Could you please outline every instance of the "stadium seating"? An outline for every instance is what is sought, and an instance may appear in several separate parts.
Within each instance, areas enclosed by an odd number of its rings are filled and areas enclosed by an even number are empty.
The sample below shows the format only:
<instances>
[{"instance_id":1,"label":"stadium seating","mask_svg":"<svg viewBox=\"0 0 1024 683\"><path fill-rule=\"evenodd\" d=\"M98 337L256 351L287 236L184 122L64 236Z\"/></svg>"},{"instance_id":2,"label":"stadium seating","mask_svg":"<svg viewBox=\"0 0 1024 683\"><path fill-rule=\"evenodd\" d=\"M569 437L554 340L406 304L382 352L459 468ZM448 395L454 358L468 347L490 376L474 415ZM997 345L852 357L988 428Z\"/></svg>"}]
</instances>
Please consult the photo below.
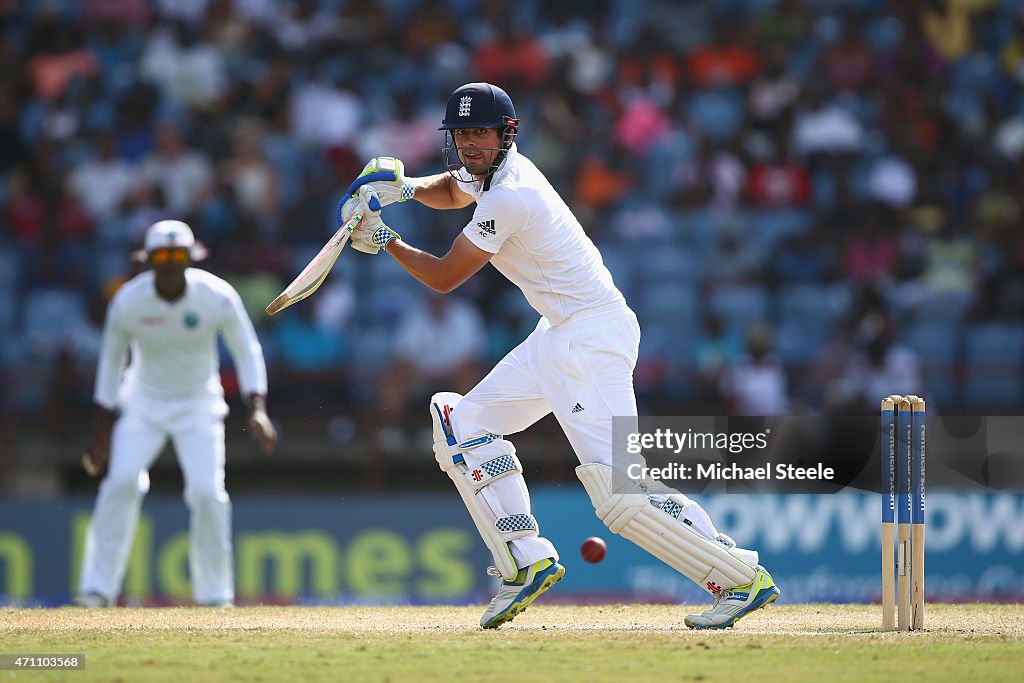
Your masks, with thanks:
<instances>
[{"instance_id":1,"label":"stadium seating","mask_svg":"<svg viewBox=\"0 0 1024 683\"><path fill-rule=\"evenodd\" d=\"M1024 401L1024 325L1017 323L985 323L970 326L966 332L966 379L964 392L969 403L976 406L983 406L992 411L1003 411Z\"/></svg>"}]
</instances>

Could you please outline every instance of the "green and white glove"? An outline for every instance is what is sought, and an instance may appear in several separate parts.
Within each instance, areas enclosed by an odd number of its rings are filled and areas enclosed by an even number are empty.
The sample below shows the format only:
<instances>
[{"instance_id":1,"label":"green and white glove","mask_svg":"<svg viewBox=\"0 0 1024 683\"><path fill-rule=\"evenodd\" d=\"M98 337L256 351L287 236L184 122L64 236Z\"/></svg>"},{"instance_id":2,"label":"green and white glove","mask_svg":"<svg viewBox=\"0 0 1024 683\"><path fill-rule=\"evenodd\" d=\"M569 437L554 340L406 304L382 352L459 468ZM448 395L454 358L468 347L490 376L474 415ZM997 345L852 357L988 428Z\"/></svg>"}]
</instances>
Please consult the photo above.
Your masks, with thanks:
<instances>
[{"instance_id":1,"label":"green and white glove","mask_svg":"<svg viewBox=\"0 0 1024 683\"><path fill-rule=\"evenodd\" d=\"M364 218L357 227L353 230L351 240L353 248L368 254L376 254L382 249L386 249L387 245L393 240L402 236L384 223L379 216L368 218Z\"/></svg>"},{"instance_id":2,"label":"green and white glove","mask_svg":"<svg viewBox=\"0 0 1024 683\"><path fill-rule=\"evenodd\" d=\"M381 207L397 202L403 202L414 197L416 188L404 178L404 163L395 157L376 157L368 162L358 177L349 187L337 206L336 216L339 227L349 220L359 205L359 189L369 186L373 189Z\"/></svg>"},{"instance_id":3,"label":"green and white glove","mask_svg":"<svg viewBox=\"0 0 1024 683\"><path fill-rule=\"evenodd\" d=\"M382 207L393 203L406 201L414 197L416 187L404 177L404 163L395 157L382 157L373 158L366 164L358 177L348 188L347 194L354 197L361 187L371 184L377 195Z\"/></svg>"},{"instance_id":4,"label":"green and white glove","mask_svg":"<svg viewBox=\"0 0 1024 683\"><path fill-rule=\"evenodd\" d=\"M385 224L380 217L382 202L379 201L377 194L372 186L367 185L359 189L355 198L358 202L357 206L364 217L357 226L351 230L351 242L354 249L370 254L376 254L395 238L400 238L400 234L395 231Z\"/></svg>"}]
</instances>

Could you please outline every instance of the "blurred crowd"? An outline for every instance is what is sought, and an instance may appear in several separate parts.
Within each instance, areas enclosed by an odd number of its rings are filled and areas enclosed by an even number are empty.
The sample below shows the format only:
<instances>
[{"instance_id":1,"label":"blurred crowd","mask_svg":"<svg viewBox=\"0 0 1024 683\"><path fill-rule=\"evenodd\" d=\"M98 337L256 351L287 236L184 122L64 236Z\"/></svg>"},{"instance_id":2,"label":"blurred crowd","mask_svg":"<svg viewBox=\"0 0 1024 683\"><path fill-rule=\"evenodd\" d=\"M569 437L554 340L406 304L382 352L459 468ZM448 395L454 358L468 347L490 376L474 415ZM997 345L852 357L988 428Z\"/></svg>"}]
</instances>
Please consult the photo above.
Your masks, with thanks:
<instances>
[{"instance_id":1,"label":"blurred crowd","mask_svg":"<svg viewBox=\"0 0 1024 683\"><path fill-rule=\"evenodd\" d=\"M575 0L81 0L0 1L0 397L8 415L51 418L91 402L91 382L106 302L133 270L131 257L148 225L165 217L186 220L212 252L205 266L237 286L257 327L270 367L272 412L346 410L379 430L425 412L425 397L439 389L465 390L532 329L537 315L490 269L447 298L434 297L386 258L346 253L316 296L269 319L262 310L333 232L336 200L369 157L399 155L412 176L441 171L439 122L447 93L468 80L489 80L509 90L522 123L517 144L551 179L597 244L641 323L643 339L636 379L641 411L656 414L874 411L888 393L923 393L948 411L1024 405L1024 171L1024 3L1020 0ZM412 202L388 208L384 217L415 245L442 253L472 213L431 211Z\"/></svg>"}]
</instances>

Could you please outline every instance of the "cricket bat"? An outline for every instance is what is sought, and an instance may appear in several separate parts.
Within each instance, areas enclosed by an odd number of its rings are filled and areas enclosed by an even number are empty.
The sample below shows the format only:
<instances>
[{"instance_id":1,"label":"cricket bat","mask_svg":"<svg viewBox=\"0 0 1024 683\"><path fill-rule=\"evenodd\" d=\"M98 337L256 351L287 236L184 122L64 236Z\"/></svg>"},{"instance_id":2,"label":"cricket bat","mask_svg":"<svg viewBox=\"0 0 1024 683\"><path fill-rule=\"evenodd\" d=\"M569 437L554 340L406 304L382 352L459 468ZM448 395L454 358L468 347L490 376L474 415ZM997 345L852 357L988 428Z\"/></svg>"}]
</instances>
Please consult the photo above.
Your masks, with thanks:
<instances>
[{"instance_id":1,"label":"cricket bat","mask_svg":"<svg viewBox=\"0 0 1024 683\"><path fill-rule=\"evenodd\" d=\"M327 242L302 271L266 308L266 312L272 316L287 307L310 296L318 289L349 241L352 231L362 219L362 214L357 211Z\"/></svg>"}]
</instances>

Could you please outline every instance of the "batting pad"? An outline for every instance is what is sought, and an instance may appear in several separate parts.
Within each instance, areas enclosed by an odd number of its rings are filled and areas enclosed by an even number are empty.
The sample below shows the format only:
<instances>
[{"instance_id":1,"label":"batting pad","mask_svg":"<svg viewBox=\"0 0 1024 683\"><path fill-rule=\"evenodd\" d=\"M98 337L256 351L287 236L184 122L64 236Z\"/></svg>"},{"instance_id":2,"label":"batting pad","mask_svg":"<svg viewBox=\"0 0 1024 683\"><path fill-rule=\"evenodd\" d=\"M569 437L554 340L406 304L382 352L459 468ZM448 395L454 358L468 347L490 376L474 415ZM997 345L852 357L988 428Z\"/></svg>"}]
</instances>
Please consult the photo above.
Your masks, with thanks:
<instances>
[{"instance_id":1,"label":"batting pad","mask_svg":"<svg viewBox=\"0 0 1024 683\"><path fill-rule=\"evenodd\" d=\"M487 547L491 551L496 567L504 579L511 581L516 578L518 568L509 548L508 541L538 535L539 529L536 519L531 514L515 514L500 516L494 512L483 496L477 495L487 486L504 477L522 477L522 467L515 454L514 447L509 443L510 452L502 454L469 469L465 461L464 452L502 438L492 434L483 434L459 443L453 433L450 422L450 414L463 396L454 392L437 392L431 399L431 414L433 423L434 453L439 466L453 481Z\"/></svg>"},{"instance_id":2,"label":"batting pad","mask_svg":"<svg viewBox=\"0 0 1024 683\"><path fill-rule=\"evenodd\" d=\"M750 583L755 576L755 569L730 553L723 545L708 539L677 518L682 506L671 499L658 507L635 482L604 464L588 463L577 467L575 471L590 496L597 515L611 531L633 542L713 594Z\"/></svg>"}]
</instances>

